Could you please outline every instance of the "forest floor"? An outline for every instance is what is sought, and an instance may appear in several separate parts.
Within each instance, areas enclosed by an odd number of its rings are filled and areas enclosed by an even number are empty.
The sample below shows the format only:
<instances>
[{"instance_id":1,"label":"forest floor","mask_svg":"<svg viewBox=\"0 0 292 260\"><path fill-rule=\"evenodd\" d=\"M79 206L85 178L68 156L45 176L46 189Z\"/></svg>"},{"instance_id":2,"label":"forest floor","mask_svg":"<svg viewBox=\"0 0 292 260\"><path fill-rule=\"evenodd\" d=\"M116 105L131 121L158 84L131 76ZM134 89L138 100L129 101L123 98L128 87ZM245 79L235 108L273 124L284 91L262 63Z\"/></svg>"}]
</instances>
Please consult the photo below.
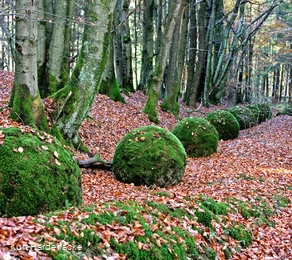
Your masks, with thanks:
<instances>
[{"instance_id":1,"label":"forest floor","mask_svg":"<svg viewBox=\"0 0 292 260\"><path fill-rule=\"evenodd\" d=\"M205 252L207 259L212 259L211 250L208 257L206 247L216 251L218 259L292 259L292 116L277 116L254 127L241 131L237 139L219 142L218 152L208 157L196 158L188 158L184 179L177 185L165 188L138 186L118 182L110 171L95 169L82 169L83 207L70 209L46 215L22 217L0 218L0 260L9 254L14 259L51 259L45 250L38 250L37 245L55 243L72 244L71 237L88 249L80 251L76 249L72 255L60 259L124 259L137 259L138 253L134 249L149 251L153 245L159 248L168 248L168 253L175 259L195 259L196 252L190 252L187 241L195 240L199 253ZM133 128L151 124L142 110L147 98L140 91L125 97L127 104L117 103L102 95L98 95L87 118L80 129L80 136L92 154L100 153L101 159L112 160L115 148L119 140ZM9 112L7 105L14 75L0 72L0 127L7 127L20 125L8 118ZM197 206L207 201L211 197L217 202L225 202L228 207L228 214L214 214L210 226L202 225L193 211L205 211ZM211 111L223 107L213 106L207 109L202 107L197 111L181 104L180 117L195 116L203 117ZM172 130L178 119L164 112L158 106L160 122L159 126ZM86 228L97 233L101 239L93 248L94 241L82 244ZM189 252L188 258L180 258L180 250L175 245L183 247ZM112 216L116 218L130 215L134 216L132 221L116 221ZM135 244L127 249L113 244L113 238L123 246L130 241ZM84 220L90 218L93 211L96 216L106 216L106 220L97 217L94 223ZM146 236L146 223L152 236L144 241L141 237ZM242 227L241 236L236 236L232 232ZM75 151L75 157L86 158L84 154ZM179 209L185 209L181 216L175 214ZM253 236L249 242L248 233ZM27 250L22 250L25 246L29 246Z\"/></svg>"}]
</instances>

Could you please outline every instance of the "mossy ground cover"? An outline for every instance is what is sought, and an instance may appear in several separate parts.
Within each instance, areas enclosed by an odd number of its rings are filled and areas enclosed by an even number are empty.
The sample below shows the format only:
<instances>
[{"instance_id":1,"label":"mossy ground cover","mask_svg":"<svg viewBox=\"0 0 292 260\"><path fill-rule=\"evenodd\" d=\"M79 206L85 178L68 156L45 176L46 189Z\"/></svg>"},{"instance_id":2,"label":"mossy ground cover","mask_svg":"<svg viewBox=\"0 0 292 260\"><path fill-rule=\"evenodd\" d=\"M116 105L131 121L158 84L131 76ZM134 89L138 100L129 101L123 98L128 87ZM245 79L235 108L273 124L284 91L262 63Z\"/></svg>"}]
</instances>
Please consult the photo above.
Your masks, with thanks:
<instances>
[{"instance_id":1,"label":"mossy ground cover","mask_svg":"<svg viewBox=\"0 0 292 260\"><path fill-rule=\"evenodd\" d=\"M81 180L81 176L79 168L77 164L73 159L73 155L62 146L60 142L49 135L35 131L29 127L20 129L13 127L1 129L0 162L0 216L4 216L9 217L14 216L35 215L51 211L73 205L80 205L82 199Z\"/></svg>"},{"instance_id":2,"label":"mossy ground cover","mask_svg":"<svg viewBox=\"0 0 292 260\"><path fill-rule=\"evenodd\" d=\"M65 212L57 212L42 217L42 221L47 222L47 236L40 236L36 241L44 246L49 243L57 245L61 240L65 247L59 250L44 250L54 259L61 259L65 256L69 259L77 259L94 256L101 257L119 256L128 259L151 259L155 260L174 259L216 259L224 257L228 260L234 254L251 245L254 239L250 225L242 221L237 222L230 219L230 214L237 214L245 219L253 218L257 220L259 225L268 224L270 217L277 213L278 207L285 207L291 201L283 196L274 195L274 207L269 207L264 198L257 198L258 204L256 205L233 198L229 198L222 202L206 196L200 195L195 197L185 198L180 206L170 203L161 203L154 201L147 201L140 203L134 201L114 202L87 207L69 209ZM217 253L212 247L216 245Z\"/></svg>"}]
</instances>

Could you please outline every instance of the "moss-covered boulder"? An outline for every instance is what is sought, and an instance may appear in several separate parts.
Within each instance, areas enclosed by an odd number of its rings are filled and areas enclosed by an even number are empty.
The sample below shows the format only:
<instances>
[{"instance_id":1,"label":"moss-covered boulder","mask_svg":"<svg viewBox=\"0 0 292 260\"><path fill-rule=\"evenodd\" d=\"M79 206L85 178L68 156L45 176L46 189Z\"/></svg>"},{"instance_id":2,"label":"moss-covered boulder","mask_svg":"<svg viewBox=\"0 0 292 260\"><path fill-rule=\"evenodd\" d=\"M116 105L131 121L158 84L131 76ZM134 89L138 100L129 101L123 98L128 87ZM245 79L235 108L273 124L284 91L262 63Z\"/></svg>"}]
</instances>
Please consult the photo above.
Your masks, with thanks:
<instances>
[{"instance_id":1,"label":"moss-covered boulder","mask_svg":"<svg viewBox=\"0 0 292 260\"><path fill-rule=\"evenodd\" d=\"M37 132L29 128L21 129L12 127L0 130L0 216L13 217L11 216L35 215L63 208L70 205L80 205L82 201L81 176L80 170L71 153L64 148L59 141L47 134Z\"/></svg>"},{"instance_id":2,"label":"moss-covered boulder","mask_svg":"<svg viewBox=\"0 0 292 260\"><path fill-rule=\"evenodd\" d=\"M216 129L210 122L203 118L195 117L189 117L183 119L177 123L172 132L182 143L187 153L191 157L197 157L208 156L213 153L217 152L218 145L219 135Z\"/></svg>"},{"instance_id":3,"label":"moss-covered boulder","mask_svg":"<svg viewBox=\"0 0 292 260\"><path fill-rule=\"evenodd\" d=\"M207 115L206 118L211 124L215 126L216 129L219 134L219 139L227 140L235 138L237 138L239 134L240 127L238 122L236 118L229 112L225 110L215 110Z\"/></svg>"},{"instance_id":4,"label":"moss-covered boulder","mask_svg":"<svg viewBox=\"0 0 292 260\"><path fill-rule=\"evenodd\" d=\"M292 105L289 105L285 106L285 107L282 112L276 114L279 115L287 115L292 116Z\"/></svg>"},{"instance_id":5,"label":"moss-covered boulder","mask_svg":"<svg viewBox=\"0 0 292 260\"><path fill-rule=\"evenodd\" d=\"M248 108L252 111L257 121L257 123L261 123L269 119L271 119L272 115L271 109L270 108L268 104L257 104L246 107Z\"/></svg>"},{"instance_id":6,"label":"moss-covered boulder","mask_svg":"<svg viewBox=\"0 0 292 260\"><path fill-rule=\"evenodd\" d=\"M257 124L257 120L255 115L253 113L248 107L244 106L232 106L228 111L234 115L234 116L237 120L240 126L240 129L246 129L251 127Z\"/></svg>"},{"instance_id":7,"label":"moss-covered boulder","mask_svg":"<svg viewBox=\"0 0 292 260\"><path fill-rule=\"evenodd\" d=\"M114 174L119 181L126 183L133 183L136 185L144 185L148 186L155 185L161 187L165 187L179 183L182 179L185 171L186 161L186 153L184 148L180 141L170 132L168 130L155 126L144 126L133 130L123 137L116 147L113 159L113 170Z\"/></svg>"}]
</instances>

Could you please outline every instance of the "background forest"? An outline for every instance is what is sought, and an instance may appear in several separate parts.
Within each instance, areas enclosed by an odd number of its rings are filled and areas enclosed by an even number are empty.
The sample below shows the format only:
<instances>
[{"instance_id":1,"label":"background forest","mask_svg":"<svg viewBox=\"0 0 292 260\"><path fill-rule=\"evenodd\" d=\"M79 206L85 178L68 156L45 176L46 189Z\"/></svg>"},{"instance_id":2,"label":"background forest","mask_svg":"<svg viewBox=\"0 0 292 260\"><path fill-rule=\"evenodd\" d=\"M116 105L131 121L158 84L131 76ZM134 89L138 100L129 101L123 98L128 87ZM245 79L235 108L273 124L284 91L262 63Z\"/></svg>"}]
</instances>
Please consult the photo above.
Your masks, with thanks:
<instances>
[{"instance_id":1,"label":"background forest","mask_svg":"<svg viewBox=\"0 0 292 260\"><path fill-rule=\"evenodd\" d=\"M69 134L63 129L70 118L59 111L55 123L65 138L73 138L90 106L96 93L108 94L115 101L124 101L119 92L126 93L141 90L149 96L144 108L151 121L158 122L156 106L159 99L163 99L161 106L164 110L175 115L179 113L178 97L182 97L183 101L188 105L195 108L200 104L204 106L219 103L232 105L240 103L291 102L292 91L291 80L291 1L269 0L247 1L243 0L169 1L125 1L121 0L104 2L92 1L39 1L34 6L25 1L3 1L0 20L1 30L1 68L16 72L15 86L23 83L24 75L18 73L24 65L33 73L36 80L33 85L30 79L30 94L35 98L37 92L43 98L50 96L62 89L62 105L68 110L72 99L81 99L80 94L89 102L78 107L80 118L71 118L77 125ZM19 114L23 121L36 121L36 117L41 118L40 114L28 118ZM28 33L21 35L25 23L29 28ZM77 85L85 91L73 90ZM27 53L22 53L22 49L27 49ZM14 107L14 111L18 112L19 108ZM16 57L23 57L22 62ZM66 97L69 101L64 104ZM12 105L14 97L10 99ZM23 38L23 47L20 43Z\"/></svg>"}]
</instances>

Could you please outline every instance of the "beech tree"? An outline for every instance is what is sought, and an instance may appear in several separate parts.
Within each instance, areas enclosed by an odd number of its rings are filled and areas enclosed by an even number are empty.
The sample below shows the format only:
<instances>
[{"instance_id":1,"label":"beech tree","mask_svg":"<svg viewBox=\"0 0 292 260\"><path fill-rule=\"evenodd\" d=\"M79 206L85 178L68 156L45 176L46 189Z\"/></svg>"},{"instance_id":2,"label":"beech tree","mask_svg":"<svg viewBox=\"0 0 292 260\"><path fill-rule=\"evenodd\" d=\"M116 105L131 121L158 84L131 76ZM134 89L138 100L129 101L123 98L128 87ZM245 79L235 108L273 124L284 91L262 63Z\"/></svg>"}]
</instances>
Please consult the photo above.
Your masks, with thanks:
<instances>
[{"instance_id":1,"label":"beech tree","mask_svg":"<svg viewBox=\"0 0 292 260\"><path fill-rule=\"evenodd\" d=\"M81 124L85 118L94 100L95 96L98 92L102 77L108 58L108 53L110 41L110 31L112 23L112 15L114 7L114 1L89 1L88 6L88 20L85 26L81 51L69 82L62 88L52 96L57 105L51 119L52 129L49 129L38 85L38 69L37 65L38 53L37 51L39 38L37 37L38 17L36 2L25 0L19 0L16 7L18 11L16 18L16 56L15 79L10 102L12 109L12 115L15 119L20 120L25 124L35 126L39 129L52 133L68 143L80 148L82 144L80 140L77 132ZM67 34L63 29L61 42L64 43L69 39ZM54 36L54 28L52 32L52 37L58 37L59 33L55 32ZM58 62L63 63L63 54ZM54 48L60 47L60 41L59 43ZM61 74L57 74L60 80ZM71 15L67 14L68 20Z\"/></svg>"}]
</instances>

